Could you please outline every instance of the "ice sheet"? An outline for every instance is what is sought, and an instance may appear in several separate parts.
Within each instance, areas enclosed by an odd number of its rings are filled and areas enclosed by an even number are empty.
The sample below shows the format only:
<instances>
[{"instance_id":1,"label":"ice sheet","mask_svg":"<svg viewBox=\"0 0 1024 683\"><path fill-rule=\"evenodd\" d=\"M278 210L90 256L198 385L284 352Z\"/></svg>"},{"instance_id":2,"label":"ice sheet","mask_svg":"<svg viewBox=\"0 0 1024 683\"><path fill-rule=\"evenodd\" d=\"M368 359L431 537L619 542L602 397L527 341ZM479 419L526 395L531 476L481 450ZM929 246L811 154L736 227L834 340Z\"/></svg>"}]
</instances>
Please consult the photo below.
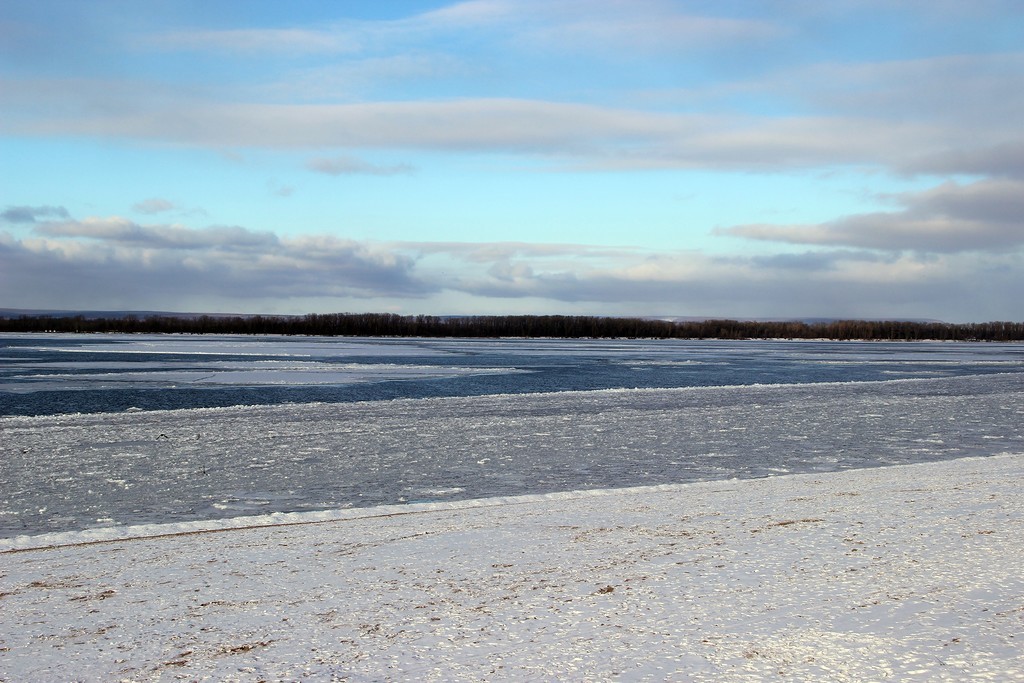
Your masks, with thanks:
<instances>
[{"instance_id":1,"label":"ice sheet","mask_svg":"<svg viewBox=\"0 0 1024 683\"><path fill-rule=\"evenodd\" d=\"M1024 450L1024 387L1018 374L884 382L576 392L385 401L345 404L310 404L0 419L5 474L0 480L0 527L3 537L146 523L191 521L251 515L710 480L911 463Z\"/></svg>"},{"instance_id":2,"label":"ice sheet","mask_svg":"<svg viewBox=\"0 0 1024 683\"><path fill-rule=\"evenodd\" d=\"M75 353L240 356L319 357L345 355L382 355L396 357L444 355L444 350L436 350L418 340L407 340L367 338L306 337L255 337L232 335L127 335L123 334L97 335L20 335L27 339L45 339L58 344L39 347L45 350Z\"/></svg>"},{"instance_id":3,"label":"ice sheet","mask_svg":"<svg viewBox=\"0 0 1024 683\"><path fill-rule=\"evenodd\" d=\"M12 382L0 382L0 391L58 391L91 390L121 387L175 387L181 385L204 386L294 386L341 385L371 381L440 378L494 374L513 374L520 371L512 368L460 367L433 365L336 363L260 360L247 363L225 362L204 363L202 370L179 370L170 365L146 364L151 370L140 372L136 365L130 370L110 368L117 371L104 373L83 371L67 374L51 371L62 366L50 363L47 374L17 374L11 376ZM100 369L88 364L78 364L77 369Z\"/></svg>"}]
</instances>

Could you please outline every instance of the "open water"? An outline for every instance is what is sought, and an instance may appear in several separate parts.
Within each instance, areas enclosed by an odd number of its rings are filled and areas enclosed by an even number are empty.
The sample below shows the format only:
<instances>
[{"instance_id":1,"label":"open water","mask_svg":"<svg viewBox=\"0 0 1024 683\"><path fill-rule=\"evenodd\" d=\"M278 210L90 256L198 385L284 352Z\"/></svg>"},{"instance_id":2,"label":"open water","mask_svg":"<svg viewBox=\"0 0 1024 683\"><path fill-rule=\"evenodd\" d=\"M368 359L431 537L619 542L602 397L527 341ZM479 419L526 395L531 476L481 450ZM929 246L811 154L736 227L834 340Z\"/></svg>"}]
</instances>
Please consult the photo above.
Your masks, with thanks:
<instances>
[{"instance_id":1,"label":"open water","mask_svg":"<svg viewBox=\"0 0 1024 683\"><path fill-rule=\"evenodd\" d=\"M452 340L210 336L108 335L0 335L0 415L41 415L169 409L320 402L333 403L389 399L533 393L621 388L659 388L865 381L1024 372L1024 344L908 343L806 341L570 340Z\"/></svg>"}]
</instances>

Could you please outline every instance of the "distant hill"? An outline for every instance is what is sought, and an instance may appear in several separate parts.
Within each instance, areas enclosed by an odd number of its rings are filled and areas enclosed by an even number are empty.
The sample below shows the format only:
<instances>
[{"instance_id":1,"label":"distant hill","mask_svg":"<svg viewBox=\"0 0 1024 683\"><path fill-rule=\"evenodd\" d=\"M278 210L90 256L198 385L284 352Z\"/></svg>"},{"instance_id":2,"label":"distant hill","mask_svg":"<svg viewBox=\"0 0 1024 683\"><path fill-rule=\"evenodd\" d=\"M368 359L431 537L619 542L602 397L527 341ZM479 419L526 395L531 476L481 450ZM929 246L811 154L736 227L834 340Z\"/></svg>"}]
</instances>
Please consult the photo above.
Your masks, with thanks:
<instances>
[{"instance_id":1,"label":"distant hill","mask_svg":"<svg viewBox=\"0 0 1024 683\"><path fill-rule=\"evenodd\" d=\"M755 317L743 316L739 317L727 316L644 316L643 319L656 320L676 323L701 322L716 320L734 320L741 322L773 323L800 322L808 325L827 324L843 321L852 320L871 322L889 321L928 324L944 324L943 320L923 318L873 317L866 318L856 317Z\"/></svg>"},{"instance_id":2,"label":"distant hill","mask_svg":"<svg viewBox=\"0 0 1024 683\"><path fill-rule=\"evenodd\" d=\"M1024 341L1024 322L999 322L956 324L900 320L850 320L819 318L804 320L673 319L543 315L537 316L404 316L391 313L343 313L284 316L143 312L37 311L34 316L24 309L0 309L8 314L0 319L0 332L110 332L133 333L228 334L394 337L582 338L781 339Z\"/></svg>"},{"instance_id":3,"label":"distant hill","mask_svg":"<svg viewBox=\"0 0 1024 683\"><path fill-rule=\"evenodd\" d=\"M0 319L15 319L21 317L47 317L52 318L79 317L90 320L103 319L123 319L132 316L142 319L152 317L163 317L185 319L196 319L204 316L212 318L221 318L252 317L246 314L224 313L180 312L130 310L112 311L40 309L28 309L0 308ZM292 317L290 316L274 316L278 317Z\"/></svg>"},{"instance_id":4,"label":"distant hill","mask_svg":"<svg viewBox=\"0 0 1024 683\"><path fill-rule=\"evenodd\" d=\"M28 309L0 308L0 319L16 319L20 317L41 317L56 318L81 317L88 320L109 319L164 317L191 320L203 317L219 319L264 317L283 318L301 318L303 315L252 314L230 313L186 312L140 310L96 310ZM641 320L660 321L674 323L696 323L721 320L732 320L740 322L773 323L800 322L809 325L827 324L848 320L875 322L885 321L930 324L943 324L941 320L921 318L892 318L882 317L860 318L828 317L763 317L741 316L665 316L638 316ZM440 315L431 317L441 320L455 320L487 317L475 315ZM633 316L583 316L598 318L617 318Z\"/></svg>"}]
</instances>

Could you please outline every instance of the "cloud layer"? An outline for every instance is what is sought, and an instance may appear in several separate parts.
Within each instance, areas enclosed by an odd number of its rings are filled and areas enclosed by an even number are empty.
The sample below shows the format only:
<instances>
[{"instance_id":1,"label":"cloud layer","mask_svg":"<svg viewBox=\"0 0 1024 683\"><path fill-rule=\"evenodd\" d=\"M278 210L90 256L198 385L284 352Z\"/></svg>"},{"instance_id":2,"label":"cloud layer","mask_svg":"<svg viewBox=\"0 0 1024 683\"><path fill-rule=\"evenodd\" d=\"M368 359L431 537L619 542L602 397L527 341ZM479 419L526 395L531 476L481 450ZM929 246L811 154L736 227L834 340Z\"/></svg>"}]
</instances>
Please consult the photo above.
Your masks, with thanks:
<instances>
[{"instance_id":1,"label":"cloud layer","mask_svg":"<svg viewBox=\"0 0 1024 683\"><path fill-rule=\"evenodd\" d=\"M412 275L413 258L397 252L326 236L285 239L235 226L215 226L197 230L177 225L143 225L118 217L38 223L33 230L36 236L19 239L0 232L0 261L4 288L26 287L40 302L57 297L72 300L100 295L138 306L148 297L192 299L213 292L219 297L243 301L319 297L422 297L433 288ZM89 282L88 288L77 292L73 282ZM134 283L127 291L124 282Z\"/></svg>"},{"instance_id":2,"label":"cloud layer","mask_svg":"<svg viewBox=\"0 0 1024 683\"><path fill-rule=\"evenodd\" d=\"M924 252L999 251L1024 245L1024 182L1016 180L994 179L963 185L950 181L923 192L901 194L891 198L904 206L900 211L853 215L826 223L811 225L745 225L718 229L717 233L759 240L804 245L853 247L887 250L911 250Z\"/></svg>"},{"instance_id":3,"label":"cloud layer","mask_svg":"<svg viewBox=\"0 0 1024 683\"><path fill-rule=\"evenodd\" d=\"M112 308L193 309L215 292L220 302L233 302L236 310L291 310L328 299L347 304L346 310L385 310L400 305L405 312L463 313L483 301L505 301L513 312L588 312L601 305L619 314L656 314L683 309L697 314L747 316L877 316L877 301L905 316L965 320L1013 306L1024 280L1020 255L1001 253L934 254L883 252L868 249L822 250L770 257L717 257L691 251L664 253L636 247L605 247L569 244L485 243L372 243L317 236L288 239L235 226L197 229L167 224L138 224L121 217L35 222L32 236L18 239L0 230L0 286L25 290L24 307L52 307L56 300L70 307L93 307L98 297ZM983 282L971 276L981 269L991 275ZM61 215L60 207L48 207L46 213Z\"/></svg>"},{"instance_id":4,"label":"cloud layer","mask_svg":"<svg viewBox=\"0 0 1024 683\"><path fill-rule=\"evenodd\" d=\"M553 312L758 316L901 316L952 319L1023 318L1021 261L1024 256L1024 53L1019 40L1024 11L1013 1L944 2L692 2L681 0L483 0L388 3L227 4L201 13L176 0L144 8L102 0L84 5L42 0L0 6L0 152L19 163L11 172L0 220L0 291L17 293L5 306L209 309L298 312L352 308L434 313Z\"/></svg>"}]
</instances>

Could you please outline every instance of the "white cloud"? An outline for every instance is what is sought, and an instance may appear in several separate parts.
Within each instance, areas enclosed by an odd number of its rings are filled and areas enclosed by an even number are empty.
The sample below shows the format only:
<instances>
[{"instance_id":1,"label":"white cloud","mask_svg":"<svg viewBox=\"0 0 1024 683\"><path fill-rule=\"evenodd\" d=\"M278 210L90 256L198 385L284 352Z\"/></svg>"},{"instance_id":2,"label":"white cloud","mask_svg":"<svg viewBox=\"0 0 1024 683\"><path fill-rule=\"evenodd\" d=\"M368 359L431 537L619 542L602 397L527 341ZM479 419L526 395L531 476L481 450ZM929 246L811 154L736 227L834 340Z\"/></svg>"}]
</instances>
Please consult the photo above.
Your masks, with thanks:
<instances>
[{"instance_id":1,"label":"white cloud","mask_svg":"<svg viewBox=\"0 0 1024 683\"><path fill-rule=\"evenodd\" d=\"M989 132L981 128L995 126L1000 135L1014 134L1016 128L1012 123L1024 116L1024 94L1019 86L1021 73L1024 69L1024 52L971 55L949 55L908 60L865 63L823 63L800 68L771 78L763 85L778 93L785 93L813 104L819 110L862 116L947 122L959 126L973 126L977 137L987 141Z\"/></svg>"},{"instance_id":2,"label":"white cloud","mask_svg":"<svg viewBox=\"0 0 1024 683\"><path fill-rule=\"evenodd\" d=\"M744 81L717 81L708 85L637 93L638 101L663 108L715 112L721 124L708 137L697 139L698 149L690 153L696 158L724 158L732 153L739 163L759 157L769 161L773 145L783 160L789 158L811 164L846 163L858 157L901 172L933 174L962 173L1022 174L1024 151L1018 121L1024 119L1024 92L1019 85L1024 66L1024 52L1008 53L956 55L871 62L827 62L776 69ZM785 112L743 121L734 111L752 110Z\"/></svg>"},{"instance_id":3,"label":"white cloud","mask_svg":"<svg viewBox=\"0 0 1024 683\"><path fill-rule=\"evenodd\" d=\"M901 211L859 214L820 224L794 225L752 224L717 229L717 233L756 240L808 245L827 245L889 250L913 250L926 252L997 251L1024 246L1024 181L993 179L964 185L948 182L926 191L902 193L891 198L905 206Z\"/></svg>"},{"instance_id":4,"label":"white cloud","mask_svg":"<svg viewBox=\"0 0 1024 683\"><path fill-rule=\"evenodd\" d=\"M674 113L663 107L673 93L661 93L660 108L640 109L660 95L648 93L628 108L524 97L483 97L474 94L502 92L479 77L517 55L515 42L529 40L635 58L638 42L655 49L686 49L703 44L747 45L749 38L781 36L780 22L687 14L678 4L661 0L538 2L485 0L455 4L400 20L344 22L311 28L210 30L162 35L166 44L197 49L206 46L273 52L279 48L354 52L301 62L301 68L268 69L267 79L200 87L78 78L7 78L0 82L0 134L36 136L83 136L213 148L410 149L499 152L540 156L562 167L594 169L702 168L768 171L858 164L916 173L986 173L988 168L1019 170L1021 139L1017 122L1024 119L1024 90L1019 87L1024 53L940 55L926 58L857 63L829 62L772 70L767 65L754 80L690 87ZM418 100L419 86L397 98L387 84L440 81L447 96ZM488 50L444 51L446 32L488 46ZM373 89L378 101L354 101L364 89ZM605 66L592 61L594 80L599 83ZM477 83L457 80L476 73ZM799 12L783 7L780 17Z\"/></svg>"},{"instance_id":5,"label":"white cloud","mask_svg":"<svg viewBox=\"0 0 1024 683\"><path fill-rule=\"evenodd\" d=\"M174 293L193 300L207 296L231 297L242 304L270 300L286 301L298 297L339 296L399 296L416 299L434 290L434 286L413 277L414 259L406 254L374 245L329 237L278 238L275 234L254 232L240 227L212 227L199 230L175 225L139 225L118 216L41 224L33 228L38 237L18 239L4 233L0 242L0 284L30 288L37 301L47 295L56 300L87 299L89 295L121 301L127 281L131 295L143 300L164 299Z\"/></svg>"},{"instance_id":6,"label":"white cloud","mask_svg":"<svg viewBox=\"0 0 1024 683\"><path fill-rule=\"evenodd\" d=\"M467 99L435 102L382 102L339 105L222 105L186 103L166 108L129 109L103 107L60 119L21 119L0 123L0 129L14 134L84 136L138 140L214 148L328 148L497 152L529 155L568 167L596 169L663 168L699 168L777 170L855 164L900 166L909 164L927 150L942 148L953 142L957 132L929 125L918 125L867 118L811 117L772 118L678 114L533 100L509 99Z\"/></svg>"}]
</instances>

